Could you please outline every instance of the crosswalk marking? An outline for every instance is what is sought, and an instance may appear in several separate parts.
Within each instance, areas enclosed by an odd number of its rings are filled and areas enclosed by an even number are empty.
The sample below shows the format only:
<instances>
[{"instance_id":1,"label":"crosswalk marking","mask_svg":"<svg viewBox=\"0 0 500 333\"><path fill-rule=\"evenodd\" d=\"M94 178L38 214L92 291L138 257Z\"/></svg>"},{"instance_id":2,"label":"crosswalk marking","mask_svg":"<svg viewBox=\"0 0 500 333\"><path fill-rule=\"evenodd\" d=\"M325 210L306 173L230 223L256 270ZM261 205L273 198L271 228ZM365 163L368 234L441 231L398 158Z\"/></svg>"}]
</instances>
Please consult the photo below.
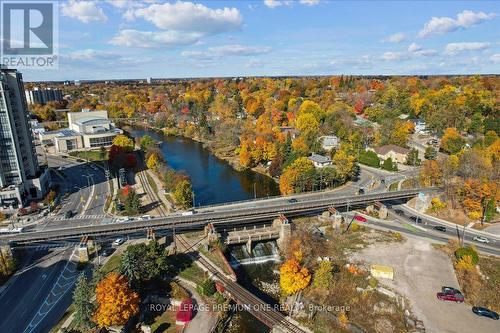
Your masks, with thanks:
<instances>
[{"instance_id":1,"label":"crosswalk marking","mask_svg":"<svg viewBox=\"0 0 500 333\"><path fill-rule=\"evenodd\" d=\"M54 217L55 222L56 221L67 220L69 221L74 220L78 220L97 219L102 219L106 217L106 215L105 214L101 214L99 215L77 215L73 217L69 218L65 218L64 216L58 216Z\"/></svg>"}]
</instances>

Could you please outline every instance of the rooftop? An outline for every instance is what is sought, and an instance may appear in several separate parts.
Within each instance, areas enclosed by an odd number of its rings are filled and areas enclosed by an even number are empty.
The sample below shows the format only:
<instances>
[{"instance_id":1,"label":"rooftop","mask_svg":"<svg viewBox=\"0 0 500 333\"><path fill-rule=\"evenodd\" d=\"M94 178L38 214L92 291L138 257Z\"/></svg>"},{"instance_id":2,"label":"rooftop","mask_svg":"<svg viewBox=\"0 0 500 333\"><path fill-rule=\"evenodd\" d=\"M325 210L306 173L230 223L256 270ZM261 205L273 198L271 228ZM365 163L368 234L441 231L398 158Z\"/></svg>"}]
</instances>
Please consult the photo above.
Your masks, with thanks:
<instances>
[{"instance_id":1,"label":"rooftop","mask_svg":"<svg viewBox=\"0 0 500 333\"><path fill-rule=\"evenodd\" d=\"M317 154L313 153L307 158L310 160L314 162L322 164L329 163L332 161L330 157Z\"/></svg>"},{"instance_id":2,"label":"rooftop","mask_svg":"<svg viewBox=\"0 0 500 333\"><path fill-rule=\"evenodd\" d=\"M386 145L378 147L373 148L373 149L377 154L384 155L391 151L401 154L406 154L410 151L408 149L392 144L388 144L390 145Z\"/></svg>"}]
</instances>

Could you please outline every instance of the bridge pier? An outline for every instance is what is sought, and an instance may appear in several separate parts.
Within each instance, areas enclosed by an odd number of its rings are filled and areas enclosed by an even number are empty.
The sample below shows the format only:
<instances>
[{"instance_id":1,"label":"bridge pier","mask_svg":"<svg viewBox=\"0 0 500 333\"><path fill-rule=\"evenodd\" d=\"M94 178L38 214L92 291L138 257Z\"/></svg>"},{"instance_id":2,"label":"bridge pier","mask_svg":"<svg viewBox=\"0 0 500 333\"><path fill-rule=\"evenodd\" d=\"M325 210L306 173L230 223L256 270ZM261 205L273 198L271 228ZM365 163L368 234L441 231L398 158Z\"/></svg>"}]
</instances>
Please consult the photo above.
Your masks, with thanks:
<instances>
[{"instance_id":1,"label":"bridge pier","mask_svg":"<svg viewBox=\"0 0 500 333\"><path fill-rule=\"evenodd\" d=\"M248 254L251 255L252 253L252 240L250 236L249 237L246 243L246 249Z\"/></svg>"}]
</instances>

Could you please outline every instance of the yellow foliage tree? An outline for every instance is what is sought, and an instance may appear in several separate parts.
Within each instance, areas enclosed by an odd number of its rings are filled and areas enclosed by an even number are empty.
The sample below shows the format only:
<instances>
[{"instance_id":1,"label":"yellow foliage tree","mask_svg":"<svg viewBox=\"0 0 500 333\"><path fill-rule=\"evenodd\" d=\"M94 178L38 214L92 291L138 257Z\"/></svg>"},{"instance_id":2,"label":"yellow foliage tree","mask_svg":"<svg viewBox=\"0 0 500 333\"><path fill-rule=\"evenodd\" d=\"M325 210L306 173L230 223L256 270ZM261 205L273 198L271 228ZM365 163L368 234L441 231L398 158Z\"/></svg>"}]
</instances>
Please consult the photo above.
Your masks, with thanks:
<instances>
[{"instance_id":1,"label":"yellow foliage tree","mask_svg":"<svg viewBox=\"0 0 500 333\"><path fill-rule=\"evenodd\" d=\"M146 162L146 164L149 169L156 170L157 167L159 166L160 160L159 156L157 152L152 152L148 158Z\"/></svg>"},{"instance_id":2,"label":"yellow foliage tree","mask_svg":"<svg viewBox=\"0 0 500 333\"><path fill-rule=\"evenodd\" d=\"M126 277L114 272L110 272L104 279L100 281L96 288L96 292L97 310L95 314L95 322L101 327L107 327L113 325L123 325L133 316L139 312L139 295L130 289Z\"/></svg>"},{"instance_id":3,"label":"yellow foliage tree","mask_svg":"<svg viewBox=\"0 0 500 333\"><path fill-rule=\"evenodd\" d=\"M301 114L296 118L295 122L295 126L298 130L302 131L311 130L315 131L319 129L319 123L315 116L313 114L309 113L303 113L305 114Z\"/></svg>"},{"instance_id":4,"label":"yellow foliage tree","mask_svg":"<svg viewBox=\"0 0 500 333\"><path fill-rule=\"evenodd\" d=\"M252 160L251 149L250 145L252 144L247 140L246 140L241 143L241 147L239 153L239 158L240 164L244 167L250 167L252 164Z\"/></svg>"},{"instance_id":5,"label":"yellow foliage tree","mask_svg":"<svg viewBox=\"0 0 500 333\"><path fill-rule=\"evenodd\" d=\"M112 144L116 146L122 147L123 150L129 152L133 151L134 147L134 141L126 136L122 134L119 134L113 139Z\"/></svg>"},{"instance_id":6,"label":"yellow foliage tree","mask_svg":"<svg viewBox=\"0 0 500 333\"><path fill-rule=\"evenodd\" d=\"M355 157L347 153L344 149L339 149L335 154L333 158L333 162L339 178L343 182L345 182L352 172L355 164Z\"/></svg>"},{"instance_id":7,"label":"yellow foliage tree","mask_svg":"<svg viewBox=\"0 0 500 333\"><path fill-rule=\"evenodd\" d=\"M314 165L310 160L305 157L301 157L297 159L285 169L280 178L279 186L282 194L293 194L296 190L296 186L301 176L309 172L314 170Z\"/></svg>"},{"instance_id":8,"label":"yellow foliage tree","mask_svg":"<svg viewBox=\"0 0 500 333\"><path fill-rule=\"evenodd\" d=\"M282 290L285 294L290 295L294 294L299 291L304 289L310 283L311 277L309 270L305 267L301 267L299 263L296 259L288 259L280 268L280 286Z\"/></svg>"}]
</instances>

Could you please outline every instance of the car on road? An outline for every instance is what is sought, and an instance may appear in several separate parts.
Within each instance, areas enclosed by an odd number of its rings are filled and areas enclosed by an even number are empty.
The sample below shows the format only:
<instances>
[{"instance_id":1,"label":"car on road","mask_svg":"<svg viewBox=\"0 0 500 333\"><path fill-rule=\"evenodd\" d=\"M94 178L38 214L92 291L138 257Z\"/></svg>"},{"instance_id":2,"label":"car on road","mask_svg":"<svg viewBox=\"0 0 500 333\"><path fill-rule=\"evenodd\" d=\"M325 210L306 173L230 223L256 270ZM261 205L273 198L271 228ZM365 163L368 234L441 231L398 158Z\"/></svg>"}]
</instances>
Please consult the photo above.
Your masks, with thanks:
<instances>
[{"instance_id":1,"label":"car on road","mask_svg":"<svg viewBox=\"0 0 500 333\"><path fill-rule=\"evenodd\" d=\"M292 198L288 200L288 203L296 203L299 201L295 198Z\"/></svg>"},{"instance_id":2,"label":"car on road","mask_svg":"<svg viewBox=\"0 0 500 333\"><path fill-rule=\"evenodd\" d=\"M114 246L119 246L126 242L125 238L118 238L114 240L113 243Z\"/></svg>"},{"instance_id":3,"label":"car on road","mask_svg":"<svg viewBox=\"0 0 500 333\"><path fill-rule=\"evenodd\" d=\"M483 236L475 236L473 239L474 241L482 243L486 243L486 244L490 242L489 239Z\"/></svg>"},{"instance_id":4,"label":"car on road","mask_svg":"<svg viewBox=\"0 0 500 333\"><path fill-rule=\"evenodd\" d=\"M446 228L442 226L434 226L433 229L441 232L446 232Z\"/></svg>"},{"instance_id":5,"label":"car on road","mask_svg":"<svg viewBox=\"0 0 500 333\"><path fill-rule=\"evenodd\" d=\"M70 210L69 210L65 213L64 217L67 219L68 219L72 217L73 217L73 212Z\"/></svg>"},{"instance_id":6,"label":"car on road","mask_svg":"<svg viewBox=\"0 0 500 333\"><path fill-rule=\"evenodd\" d=\"M359 188L358 193L358 195L362 195L365 194L365 189L363 188Z\"/></svg>"},{"instance_id":7,"label":"car on road","mask_svg":"<svg viewBox=\"0 0 500 333\"><path fill-rule=\"evenodd\" d=\"M489 317L490 318L495 320L499 320L499 314L493 311L483 307L472 306L472 312L479 316Z\"/></svg>"},{"instance_id":8,"label":"car on road","mask_svg":"<svg viewBox=\"0 0 500 333\"><path fill-rule=\"evenodd\" d=\"M461 293L451 292L438 292L436 295L439 300L446 301L453 301L459 303L465 302L464 301L464 297Z\"/></svg>"},{"instance_id":9,"label":"car on road","mask_svg":"<svg viewBox=\"0 0 500 333\"><path fill-rule=\"evenodd\" d=\"M84 162L84 160L82 159L76 159L77 162Z\"/></svg>"},{"instance_id":10,"label":"car on road","mask_svg":"<svg viewBox=\"0 0 500 333\"><path fill-rule=\"evenodd\" d=\"M108 257L115 252L115 249L111 248L106 248L102 250L101 255L101 256L106 257Z\"/></svg>"},{"instance_id":11,"label":"car on road","mask_svg":"<svg viewBox=\"0 0 500 333\"><path fill-rule=\"evenodd\" d=\"M192 210L188 210L188 211L183 212L182 211L181 216L189 216L194 214L194 211Z\"/></svg>"},{"instance_id":12,"label":"car on road","mask_svg":"<svg viewBox=\"0 0 500 333\"><path fill-rule=\"evenodd\" d=\"M397 209L393 211L398 215L403 216L405 215L404 211L400 209Z\"/></svg>"},{"instance_id":13,"label":"car on road","mask_svg":"<svg viewBox=\"0 0 500 333\"><path fill-rule=\"evenodd\" d=\"M140 217L137 219L141 221L146 220L150 220L152 219L151 215L144 215Z\"/></svg>"},{"instance_id":14,"label":"car on road","mask_svg":"<svg viewBox=\"0 0 500 333\"><path fill-rule=\"evenodd\" d=\"M410 216L409 219L416 223L420 223L422 222L421 219L415 216Z\"/></svg>"},{"instance_id":15,"label":"car on road","mask_svg":"<svg viewBox=\"0 0 500 333\"><path fill-rule=\"evenodd\" d=\"M59 171L61 171L65 169L63 168L65 167L61 166L56 169Z\"/></svg>"},{"instance_id":16,"label":"car on road","mask_svg":"<svg viewBox=\"0 0 500 333\"><path fill-rule=\"evenodd\" d=\"M69 157L66 155L61 155L61 157L65 159Z\"/></svg>"},{"instance_id":17,"label":"car on road","mask_svg":"<svg viewBox=\"0 0 500 333\"><path fill-rule=\"evenodd\" d=\"M123 218L119 218L118 221L119 222L128 222L132 221L132 218L128 217L121 217Z\"/></svg>"}]
</instances>

